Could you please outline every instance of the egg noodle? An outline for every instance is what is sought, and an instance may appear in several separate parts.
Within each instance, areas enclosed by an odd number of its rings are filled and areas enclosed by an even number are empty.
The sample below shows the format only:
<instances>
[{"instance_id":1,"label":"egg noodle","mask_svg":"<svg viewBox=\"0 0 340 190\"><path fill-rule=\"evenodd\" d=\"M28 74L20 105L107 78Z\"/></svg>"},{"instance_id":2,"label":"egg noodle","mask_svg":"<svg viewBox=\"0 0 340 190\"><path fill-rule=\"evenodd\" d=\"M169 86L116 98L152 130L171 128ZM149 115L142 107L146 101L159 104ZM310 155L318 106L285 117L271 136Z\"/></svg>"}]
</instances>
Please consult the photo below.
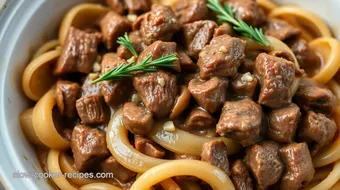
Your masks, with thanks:
<instances>
[{"instance_id":1,"label":"egg noodle","mask_svg":"<svg viewBox=\"0 0 340 190\"><path fill-rule=\"evenodd\" d=\"M53 66L61 52L59 47L64 43L66 34L70 26L80 27L86 22L95 20L108 11L108 8L98 4L91 4L85 3L74 7L66 13L61 23L58 39L51 40L40 47L34 55L24 72L22 80L22 87L27 97L36 102L35 106L27 110L20 115L21 126L28 140L35 145L50 148L47 158L47 167L50 172L77 173L73 165L73 158L64 153L70 148L70 143L59 134L53 122L52 110L56 103L53 73ZM122 110L117 110L109 123L106 134L106 138L109 150L115 159L122 165L130 170L138 173L138 177L132 186L130 190L144 190L152 188L155 184L160 184L165 190L181 189L171 177L187 175L194 176L201 179L207 183L215 190L233 190L234 186L229 178L222 170L203 161L191 160L167 160L155 158L145 155L136 150L130 143L127 129L121 125L122 115ZM338 40L332 37L331 32L325 22L312 12L293 6L279 6L268 0L258 0L259 5L264 10L268 17L284 19L302 31L302 37L308 41L310 48L322 58L324 65L312 79L323 84L327 84L336 96L340 103L340 90L339 81L335 78L340 66L340 44ZM340 134L336 140L313 159L314 166L316 171L313 181L305 189L340 189ZM178 129L171 133L163 130L162 123L156 122L149 137L159 145L172 152L199 156L203 143L210 140L205 137L200 137ZM96 189L115 190L119 188L100 179L68 178L61 176L51 180L62 190L80 189L85 190ZM293 57L295 65L299 67L296 57L286 44L276 38L265 36L271 43L270 47L264 47L244 37L247 42L247 50L260 50L264 51L283 50L289 53ZM220 137L227 146L229 154L237 153L240 149L240 145L229 139ZM339 103L332 117L340 128L340 104ZM299 82L296 78L292 91L296 92ZM189 181L185 186L189 189L195 189L195 184L191 185Z\"/></svg>"}]
</instances>

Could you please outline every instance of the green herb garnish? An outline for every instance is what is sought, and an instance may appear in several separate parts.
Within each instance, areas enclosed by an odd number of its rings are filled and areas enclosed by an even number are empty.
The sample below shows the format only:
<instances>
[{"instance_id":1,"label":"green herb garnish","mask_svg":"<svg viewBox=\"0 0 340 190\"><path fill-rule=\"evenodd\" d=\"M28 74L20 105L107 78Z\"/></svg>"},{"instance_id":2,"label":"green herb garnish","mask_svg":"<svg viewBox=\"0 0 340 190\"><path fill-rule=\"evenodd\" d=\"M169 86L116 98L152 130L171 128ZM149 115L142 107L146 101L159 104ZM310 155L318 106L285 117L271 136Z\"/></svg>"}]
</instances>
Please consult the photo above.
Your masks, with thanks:
<instances>
[{"instance_id":1,"label":"green herb garnish","mask_svg":"<svg viewBox=\"0 0 340 190\"><path fill-rule=\"evenodd\" d=\"M132 77L136 74L132 72L153 72L157 70L156 67L172 67L177 65L173 64L172 63L178 59L175 54L169 54L171 55L164 56L158 59L150 61L152 55L150 55L138 64L134 65L134 62L131 62L125 65L121 64L117 67L112 69L103 75L99 78L93 81L92 80L92 84L102 81L107 80L118 80L123 77Z\"/></svg>"},{"instance_id":2,"label":"green herb garnish","mask_svg":"<svg viewBox=\"0 0 340 190\"><path fill-rule=\"evenodd\" d=\"M218 14L217 17L220 22L226 22L230 23L234 25L233 29L240 33L242 35L248 37L265 46L269 46L270 42L266 39L261 28L254 28L243 21L243 20L239 19L235 19L231 6L227 4L224 5L224 8L221 4L219 0L208 0L207 7L214 11Z\"/></svg>"},{"instance_id":3,"label":"green herb garnish","mask_svg":"<svg viewBox=\"0 0 340 190\"><path fill-rule=\"evenodd\" d=\"M129 38L127 33L125 32L126 33L122 36L118 38L117 43L122 45L128 49L133 55L136 58L138 58L138 55L135 49L134 50L134 46Z\"/></svg>"}]
</instances>

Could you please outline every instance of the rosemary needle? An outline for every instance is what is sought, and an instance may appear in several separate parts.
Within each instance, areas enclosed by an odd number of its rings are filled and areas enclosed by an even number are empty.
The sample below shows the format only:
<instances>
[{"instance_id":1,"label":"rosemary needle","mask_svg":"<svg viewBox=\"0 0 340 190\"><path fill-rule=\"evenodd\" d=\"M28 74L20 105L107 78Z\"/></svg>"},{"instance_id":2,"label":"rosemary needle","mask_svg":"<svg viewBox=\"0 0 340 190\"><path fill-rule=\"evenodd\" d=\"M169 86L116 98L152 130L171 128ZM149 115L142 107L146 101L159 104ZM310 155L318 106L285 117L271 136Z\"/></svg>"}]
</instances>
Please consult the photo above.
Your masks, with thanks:
<instances>
[{"instance_id":1,"label":"rosemary needle","mask_svg":"<svg viewBox=\"0 0 340 190\"><path fill-rule=\"evenodd\" d=\"M117 43L122 45L128 49L133 55L136 59L138 56L138 55L135 49L134 50L134 46L129 38L128 34L125 32L126 33L122 36L118 38Z\"/></svg>"}]
</instances>

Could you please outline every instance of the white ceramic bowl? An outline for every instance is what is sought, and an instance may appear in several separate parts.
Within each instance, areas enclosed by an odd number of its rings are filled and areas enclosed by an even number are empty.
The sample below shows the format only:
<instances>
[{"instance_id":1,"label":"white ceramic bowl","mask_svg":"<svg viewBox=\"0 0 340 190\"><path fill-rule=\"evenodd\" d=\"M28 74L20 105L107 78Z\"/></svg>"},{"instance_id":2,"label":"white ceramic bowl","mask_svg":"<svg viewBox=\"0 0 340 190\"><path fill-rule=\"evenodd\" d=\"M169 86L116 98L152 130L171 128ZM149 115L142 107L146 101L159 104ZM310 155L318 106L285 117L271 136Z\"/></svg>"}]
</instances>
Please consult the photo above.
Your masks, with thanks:
<instances>
[{"instance_id":1,"label":"white ceramic bowl","mask_svg":"<svg viewBox=\"0 0 340 190\"><path fill-rule=\"evenodd\" d=\"M23 178L13 178L13 173L18 171L31 173L41 171L37 158L32 147L26 140L21 130L18 119L20 113L28 107L28 102L23 93L21 87L21 77L24 69L28 62L33 51L37 49L43 42L56 37L58 26L62 17L69 8L85 0L7 0L6 6L2 10L0 18L0 50L1 54L0 59L0 172L3 185L11 189L28 189L32 190L39 189L52 189L45 179ZM298 5L304 8L312 11L322 17L333 29L335 35L340 39L340 23L339 19L340 15L340 0L275 0L280 4L291 4Z\"/></svg>"}]
</instances>

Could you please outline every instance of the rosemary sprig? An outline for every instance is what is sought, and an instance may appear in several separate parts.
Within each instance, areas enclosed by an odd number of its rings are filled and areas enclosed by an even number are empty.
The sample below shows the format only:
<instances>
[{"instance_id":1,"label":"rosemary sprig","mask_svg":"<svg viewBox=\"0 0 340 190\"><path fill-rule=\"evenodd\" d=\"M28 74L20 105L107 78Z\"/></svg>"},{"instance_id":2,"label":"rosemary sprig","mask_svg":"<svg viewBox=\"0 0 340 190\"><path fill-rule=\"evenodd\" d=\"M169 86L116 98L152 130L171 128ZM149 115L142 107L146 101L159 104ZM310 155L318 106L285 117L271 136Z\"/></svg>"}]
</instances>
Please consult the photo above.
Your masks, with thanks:
<instances>
[{"instance_id":1,"label":"rosemary sprig","mask_svg":"<svg viewBox=\"0 0 340 190\"><path fill-rule=\"evenodd\" d=\"M128 34L125 32L126 33L122 36L118 38L117 43L122 45L126 47L133 55L136 59L138 56L138 55L135 49L134 50L134 46L129 38Z\"/></svg>"},{"instance_id":2,"label":"rosemary sprig","mask_svg":"<svg viewBox=\"0 0 340 190\"><path fill-rule=\"evenodd\" d=\"M243 20L239 19L235 19L233 13L231 5L225 4L223 8L219 0L208 0L207 7L214 11L218 14L217 17L220 22L226 22L230 23L234 25L233 29L240 33L242 35L248 37L265 46L269 46L270 42L266 39L261 28L254 28L243 21Z\"/></svg>"},{"instance_id":3,"label":"rosemary sprig","mask_svg":"<svg viewBox=\"0 0 340 190\"><path fill-rule=\"evenodd\" d=\"M117 67L112 69L103 75L99 78L93 81L92 80L92 84L102 81L107 80L118 80L123 77L131 77L135 76L135 73L132 73L137 71L140 72L153 72L157 70L156 67L171 67L175 66L175 64L171 64L178 59L175 54L169 54L171 55L164 56L158 59L150 61L152 55L150 55L138 64L134 65L134 62L131 62L125 65L121 64Z\"/></svg>"}]
</instances>

